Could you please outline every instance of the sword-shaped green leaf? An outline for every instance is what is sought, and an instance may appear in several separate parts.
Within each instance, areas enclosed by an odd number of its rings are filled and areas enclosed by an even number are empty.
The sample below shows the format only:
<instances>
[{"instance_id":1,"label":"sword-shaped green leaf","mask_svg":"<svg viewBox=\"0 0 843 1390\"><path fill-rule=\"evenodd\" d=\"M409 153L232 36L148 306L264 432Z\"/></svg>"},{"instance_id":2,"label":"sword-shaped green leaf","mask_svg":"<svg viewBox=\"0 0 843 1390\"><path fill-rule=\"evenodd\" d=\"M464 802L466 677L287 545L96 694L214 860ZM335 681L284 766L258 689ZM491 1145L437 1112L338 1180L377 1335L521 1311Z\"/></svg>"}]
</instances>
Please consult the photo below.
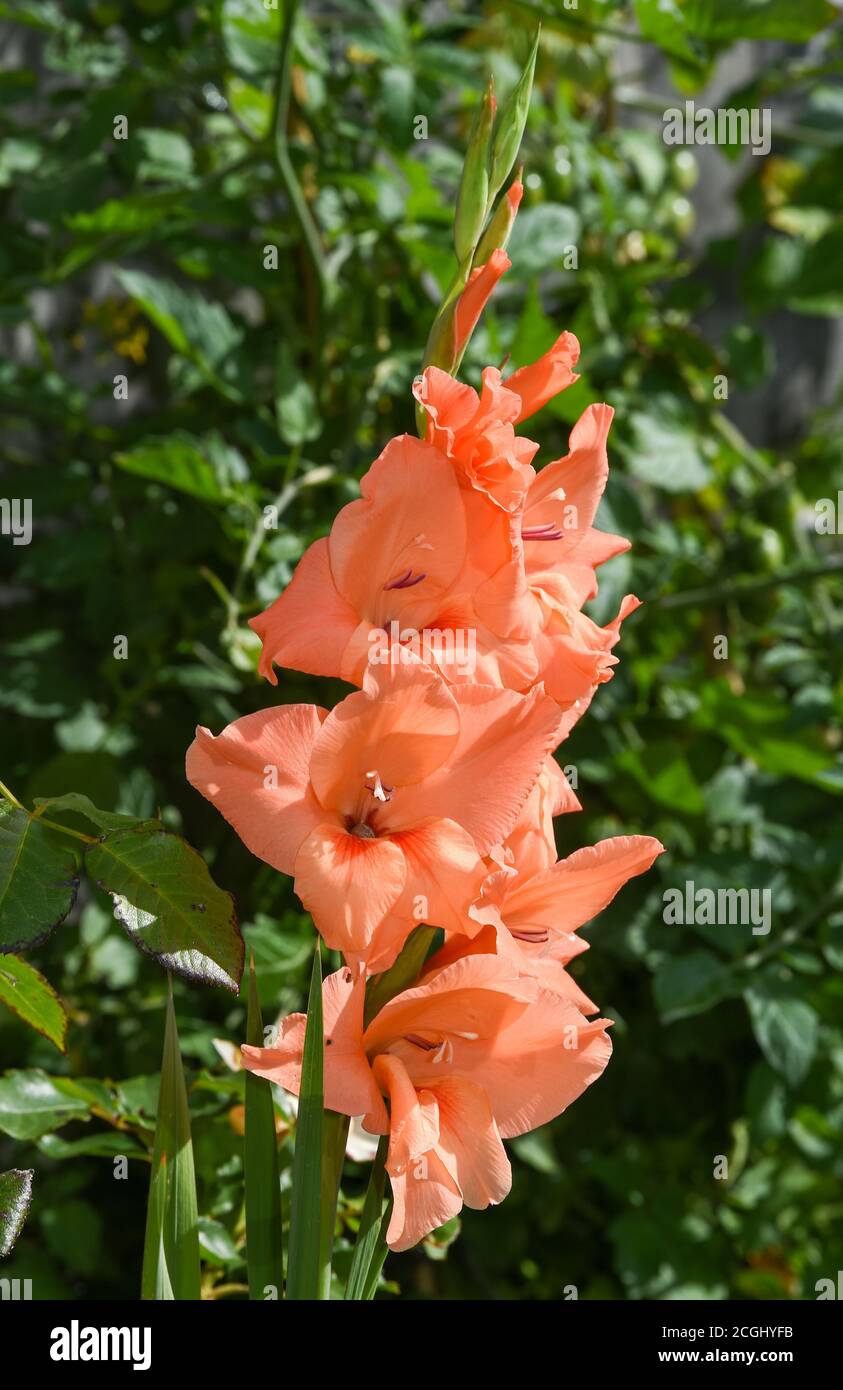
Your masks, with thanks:
<instances>
[{"instance_id":1,"label":"sword-shaped green leaf","mask_svg":"<svg viewBox=\"0 0 843 1390\"><path fill-rule=\"evenodd\" d=\"M283 1284L282 1222L278 1154L274 1107L270 1082L247 1071L245 1081L245 1192L246 1250L250 1299L263 1300L267 1286L274 1286L277 1296ZM251 958L249 972L247 1042L254 1046L264 1046L262 1018L254 962Z\"/></svg>"},{"instance_id":2,"label":"sword-shaped green leaf","mask_svg":"<svg viewBox=\"0 0 843 1390\"><path fill-rule=\"evenodd\" d=\"M320 1288L322 1143L323 1139L323 1059L324 1045L322 995L321 950L317 940L309 992L293 1168L291 1216L288 1263L287 1298L301 1300L317 1300Z\"/></svg>"},{"instance_id":3,"label":"sword-shaped green leaf","mask_svg":"<svg viewBox=\"0 0 843 1390\"><path fill-rule=\"evenodd\" d=\"M62 842L60 836L33 818L23 809L0 797L0 953L25 951L41 943L66 916L73 904L78 883L76 853Z\"/></svg>"},{"instance_id":4,"label":"sword-shaped green leaf","mask_svg":"<svg viewBox=\"0 0 843 1390\"><path fill-rule=\"evenodd\" d=\"M373 1299L377 1288L380 1273L387 1253L386 1234L389 1222L391 1200L385 1196L386 1171L385 1164L390 1136L384 1135L380 1140L370 1177L345 1292L345 1300L365 1301Z\"/></svg>"},{"instance_id":5,"label":"sword-shaped green leaf","mask_svg":"<svg viewBox=\"0 0 843 1390\"><path fill-rule=\"evenodd\" d=\"M179 1046L172 991L172 980L169 976L164 1046L147 1216L141 1295L144 1300L171 1298L179 1300L198 1300L201 1296L196 1186L187 1094Z\"/></svg>"}]
</instances>

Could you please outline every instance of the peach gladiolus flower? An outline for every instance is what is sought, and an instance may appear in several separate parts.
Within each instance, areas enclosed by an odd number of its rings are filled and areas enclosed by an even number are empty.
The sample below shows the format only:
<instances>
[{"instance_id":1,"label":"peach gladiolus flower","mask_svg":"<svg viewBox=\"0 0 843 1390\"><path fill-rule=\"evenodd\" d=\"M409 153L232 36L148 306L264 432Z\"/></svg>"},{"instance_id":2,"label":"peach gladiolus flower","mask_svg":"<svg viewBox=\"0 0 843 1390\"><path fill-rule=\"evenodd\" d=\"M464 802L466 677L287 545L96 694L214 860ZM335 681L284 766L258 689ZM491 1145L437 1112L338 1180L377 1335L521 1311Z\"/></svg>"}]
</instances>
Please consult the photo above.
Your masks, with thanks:
<instances>
[{"instance_id":1,"label":"peach gladiolus flower","mask_svg":"<svg viewBox=\"0 0 843 1390\"><path fill-rule=\"evenodd\" d=\"M592 523L609 475L606 441L614 412L607 404L589 406L571 431L569 454L543 468L527 492L521 520L525 578L532 601L532 641L538 662L538 677L565 713L562 735L566 734L588 706L598 685L610 679L617 660L611 653L620 635L620 623L640 605L632 594L624 598L616 618L603 629L582 611L582 605L597 594L596 567L630 548L625 538L597 530Z\"/></svg>"},{"instance_id":2,"label":"peach gladiolus flower","mask_svg":"<svg viewBox=\"0 0 843 1390\"><path fill-rule=\"evenodd\" d=\"M396 996L363 1028L364 986L347 971L338 971L323 985L325 1038L324 1077L326 1108L364 1117L364 1129L390 1136L386 1166L392 1186L393 1208L386 1240L393 1250L405 1250L458 1213L464 1204L478 1209L500 1202L508 1193L512 1178L502 1139L520 1135L556 1117L602 1073L611 1053L606 1020L588 1021L574 1005L532 978L519 978L508 962L494 955L468 955L428 974L421 984ZM243 1047L244 1065L252 1071L298 1093L306 1018L299 1013L285 1020L275 1048Z\"/></svg>"},{"instance_id":3,"label":"peach gladiolus flower","mask_svg":"<svg viewBox=\"0 0 843 1390\"><path fill-rule=\"evenodd\" d=\"M281 706L239 718L215 738L201 727L187 754L187 780L215 804L255 855L294 878L297 892L327 944L372 971L392 964L411 928L423 919L469 936L477 929L467 909L482 887L485 855L510 832L555 742L559 718L556 706L540 690L526 697L488 685L449 688L432 669L417 662L411 666L370 668L361 691L350 695L331 712L309 705Z\"/></svg>"},{"instance_id":4,"label":"peach gladiolus flower","mask_svg":"<svg viewBox=\"0 0 843 1390\"><path fill-rule=\"evenodd\" d=\"M647 871L665 848L656 838L648 836L617 836L576 851L538 871L510 848L513 864L491 872L484 884L479 898L469 911L472 918L492 929L493 936L480 934L474 939L473 950L494 949L515 960L521 973L540 976L550 988L560 988L576 999L585 1014L597 1008L575 989L562 968L589 946L574 933L600 913L630 879Z\"/></svg>"},{"instance_id":5,"label":"peach gladiolus flower","mask_svg":"<svg viewBox=\"0 0 843 1390\"><path fill-rule=\"evenodd\" d=\"M358 686L371 659L383 659L395 633L447 633L464 643L471 636L471 662L430 658L450 684L473 679L526 693L540 680L565 713L564 734L583 713L598 685L611 676L621 620L638 604L630 595L613 623L602 629L580 609L597 591L595 567L628 547L626 540L597 530L591 525L609 471L604 440L613 414L607 406L590 406L571 433L571 452L536 475L529 464L506 452L515 435L511 424L490 426L504 405L513 417L521 399L498 383L499 374L488 368L481 396L441 373L432 377L471 395L470 408L487 414L492 443L482 461L467 455L457 470L450 454L475 437L475 420L451 413L452 425L434 432L437 443L424 443L406 436L391 441L361 482L362 498L343 507L328 537L309 547L285 593L250 623L264 641L259 670L275 684L273 662L319 675L339 675Z\"/></svg>"},{"instance_id":6,"label":"peach gladiolus flower","mask_svg":"<svg viewBox=\"0 0 843 1390\"><path fill-rule=\"evenodd\" d=\"M573 370L581 352L579 342L572 333L562 333L551 349L536 362L516 371L504 380L499 370L489 366L483 371L481 394L436 367L428 367L414 383L413 393L429 419L425 438L453 459L472 485L487 492L494 501L510 510L523 498L524 487L534 480L536 474L528 467L538 447L533 442L514 434L516 425L541 409L544 404L579 379Z\"/></svg>"},{"instance_id":7,"label":"peach gladiolus flower","mask_svg":"<svg viewBox=\"0 0 843 1390\"><path fill-rule=\"evenodd\" d=\"M522 407L521 397L505 385L497 368L487 366L482 373L482 388L480 394L436 367L430 367L414 382L413 393L428 416L426 440L451 458L463 480L505 511L515 513L521 510L527 490L536 477L531 461L538 447L535 443L516 434L514 426Z\"/></svg>"},{"instance_id":8,"label":"peach gladiolus flower","mask_svg":"<svg viewBox=\"0 0 843 1390\"><path fill-rule=\"evenodd\" d=\"M497 578L511 561L510 518L484 504L484 498L460 486L452 464L439 449L408 436L392 439L361 481L361 498L346 505L337 516L328 538L315 542L303 556L287 589L250 624L263 640L260 672L276 684L273 663L319 675L339 676L357 685L394 627L400 632L450 632L462 640L472 635L471 665L452 660L438 668L449 681L469 679L526 691L534 683L538 664L528 641L517 637L522 593L506 581L503 592Z\"/></svg>"}]
</instances>

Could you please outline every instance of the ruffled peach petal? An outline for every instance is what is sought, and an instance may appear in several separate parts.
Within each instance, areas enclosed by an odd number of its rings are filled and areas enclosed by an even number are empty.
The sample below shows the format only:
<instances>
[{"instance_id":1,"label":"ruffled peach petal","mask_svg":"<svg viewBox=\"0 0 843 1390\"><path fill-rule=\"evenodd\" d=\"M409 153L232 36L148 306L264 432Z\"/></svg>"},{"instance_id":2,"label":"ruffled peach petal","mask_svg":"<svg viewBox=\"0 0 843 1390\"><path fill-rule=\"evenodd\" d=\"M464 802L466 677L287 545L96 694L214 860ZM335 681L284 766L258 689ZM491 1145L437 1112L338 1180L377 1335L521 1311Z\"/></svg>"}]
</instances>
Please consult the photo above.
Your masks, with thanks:
<instances>
[{"instance_id":1,"label":"ruffled peach petal","mask_svg":"<svg viewBox=\"0 0 843 1390\"><path fill-rule=\"evenodd\" d=\"M391 805L392 793L400 804L408 787L424 781L444 765L458 742L461 716L453 694L437 672L416 660L408 664L372 666L365 673L363 691L348 696L326 717L312 751L309 774L320 802L359 819L368 811L376 812Z\"/></svg>"},{"instance_id":2,"label":"ruffled peach petal","mask_svg":"<svg viewBox=\"0 0 843 1390\"><path fill-rule=\"evenodd\" d=\"M472 333L487 302L500 278L511 266L511 260L503 249L495 249L485 264L472 271L468 282L457 303L454 315L454 332L457 355L461 354Z\"/></svg>"},{"instance_id":3,"label":"ruffled peach petal","mask_svg":"<svg viewBox=\"0 0 843 1390\"><path fill-rule=\"evenodd\" d=\"M531 1007L536 995L536 986L533 980L521 980L512 966L493 955L464 954L442 969L426 974L421 984L397 996L383 1007L370 1023L364 1035L364 1046L370 1055L388 1049L390 1053L401 1057L413 1078L424 1076L424 1084L431 1084L443 1075L441 1065L432 1061L432 1054L413 1042L411 1038L426 1034L450 1036L455 1067L459 1068L462 1059L470 1062L480 1038L490 1047L498 1035Z\"/></svg>"},{"instance_id":4,"label":"ruffled peach petal","mask_svg":"<svg viewBox=\"0 0 843 1390\"><path fill-rule=\"evenodd\" d=\"M408 828L428 818L445 816L458 822L473 839L481 856L507 837L557 739L559 712L540 688L525 696L509 691L476 685L459 685L452 690L460 708L460 738L448 764L419 785L405 789L399 809L397 801L390 806L390 823L393 829Z\"/></svg>"},{"instance_id":5,"label":"ruffled peach petal","mask_svg":"<svg viewBox=\"0 0 843 1390\"><path fill-rule=\"evenodd\" d=\"M319 676L335 677L340 675L344 651L357 625L358 619L354 609L336 590L328 562L328 540L323 538L311 545L302 557L287 588L267 610L250 620L249 625L258 635L263 643L259 666L259 672L275 686L278 681L272 666L277 665ZM319 613L319 622L314 624L314 613Z\"/></svg>"},{"instance_id":6,"label":"ruffled peach petal","mask_svg":"<svg viewBox=\"0 0 843 1390\"><path fill-rule=\"evenodd\" d=\"M552 348L534 363L518 370L506 379L505 386L521 398L521 407L516 424L538 411L551 399L579 379L573 370L580 357L580 345L573 333L565 332L557 339Z\"/></svg>"},{"instance_id":7,"label":"ruffled peach petal","mask_svg":"<svg viewBox=\"0 0 843 1390\"><path fill-rule=\"evenodd\" d=\"M329 541L330 568L337 591L355 613L380 628L394 618L406 626L423 626L451 585L462 564L466 542L465 520L453 464L435 446L404 434L390 441L360 483L362 496L343 508L334 522Z\"/></svg>"},{"instance_id":8,"label":"ruffled peach petal","mask_svg":"<svg viewBox=\"0 0 843 1390\"><path fill-rule=\"evenodd\" d=\"M565 736L585 711L598 685L610 679L617 660L611 653L619 638L621 622L641 604L633 595L624 598L617 617L604 628L598 627L586 614L571 613L572 627L569 633L553 632L544 634L536 641L542 679L548 693L559 702L564 713L559 737Z\"/></svg>"},{"instance_id":9,"label":"ruffled peach petal","mask_svg":"<svg viewBox=\"0 0 843 1390\"><path fill-rule=\"evenodd\" d=\"M216 738L205 728L199 727L186 755L186 779L216 806L251 852L283 873L291 873L300 844L325 815L312 791L309 780L309 758L326 710L308 705L287 705L257 712L232 722Z\"/></svg>"},{"instance_id":10,"label":"ruffled peach petal","mask_svg":"<svg viewBox=\"0 0 843 1390\"><path fill-rule=\"evenodd\" d=\"M344 953L347 959L356 963L364 959L376 928L400 897L406 880L406 863L400 848L385 839L365 839L333 824L324 823L315 827L299 849L294 865L295 889L326 944Z\"/></svg>"},{"instance_id":11,"label":"ruffled peach petal","mask_svg":"<svg viewBox=\"0 0 843 1390\"><path fill-rule=\"evenodd\" d=\"M465 1205L474 1209L483 1209L501 1202L509 1192L512 1180L511 1167L486 1095L483 1089L460 1075L443 1078L433 1089L439 1112L439 1137L436 1147L439 1156L459 1187Z\"/></svg>"},{"instance_id":12,"label":"ruffled peach petal","mask_svg":"<svg viewBox=\"0 0 843 1390\"><path fill-rule=\"evenodd\" d=\"M459 1214L463 1204L462 1197L454 1180L434 1149L427 1154L422 1155L406 1168L395 1172L388 1169L393 1199L393 1205L387 1232L387 1244L392 1251L400 1252L411 1248L426 1236Z\"/></svg>"},{"instance_id":13,"label":"ruffled peach petal","mask_svg":"<svg viewBox=\"0 0 843 1390\"><path fill-rule=\"evenodd\" d=\"M407 870L405 893L396 908L396 913L404 912L410 920L407 931L421 921L448 931L474 935L478 928L468 915L469 906L480 890L486 873L485 867L474 842L464 829L454 821L443 819L428 821L406 831L395 833L392 838L404 854Z\"/></svg>"},{"instance_id":14,"label":"ruffled peach petal","mask_svg":"<svg viewBox=\"0 0 843 1390\"><path fill-rule=\"evenodd\" d=\"M531 930L545 928L554 932L571 932L588 922L604 909L628 880L647 871L665 847L652 836L633 836L610 837L596 845L580 849L557 863L543 875L521 881L520 875L508 894L503 915L510 929Z\"/></svg>"},{"instance_id":15,"label":"ruffled peach petal","mask_svg":"<svg viewBox=\"0 0 843 1390\"><path fill-rule=\"evenodd\" d=\"M469 425L476 415L478 404L478 396L475 390L436 366L428 367L413 383L413 395L424 410L427 417L427 442L435 445L447 454L452 452L455 435Z\"/></svg>"},{"instance_id":16,"label":"ruffled peach petal","mask_svg":"<svg viewBox=\"0 0 843 1390\"><path fill-rule=\"evenodd\" d=\"M605 1030L612 1025L609 1019L587 1020L576 1006L548 989L539 988L535 1002L508 1029L501 1031L490 1047L478 1050L469 1076L486 1091L502 1137L513 1137L543 1125L563 1112L604 1070L611 1054L611 1044Z\"/></svg>"},{"instance_id":17,"label":"ruffled peach petal","mask_svg":"<svg viewBox=\"0 0 843 1390\"><path fill-rule=\"evenodd\" d=\"M374 1058L373 1075L378 1085L389 1100L390 1138L387 1168L391 1171L398 1171L433 1147L439 1137L438 1107L431 1096L420 1097L400 1059L390 1054L382 1054Z\"/></svg>"},{"instance_id":18,"label":"ruffled peach petal","mask_svg":"<svg viewBox=\"0 0 843 1390\"><path fill-rule=\"evenodd\" d=\"M544 466L531 489L525 512L525 526L533 527L555 519L561 525L560 504L575 508L576 525L561 527L568 541L578 533L583 533L592 525L596 511L605 489L608 473L606 443L614 412L607 404L591 404L584 412L569 435L569 455Z\"/></svg>"},{"instance_id":19,"label":"ruffled peach petal","mask_svg":"<svg viewBox=\"0 0 843 1390\"><path fill-rule=\"evenodd\" d=\"M324 1094L326 1109L351 1116L370 1114L376 1123L386 1124L386 1111L370 1065L362 1046L365 977L361 975L354 981L350 971L343 969L329 976L323 983L324 1067ZM273 1047L259 1048L246 1045L241 1049L245 1068L280 1085L294 1094L299 1095L306 1022L306 1014L294 1014L282 1021L277 1042Z\"/></svg>"}]
</instances>

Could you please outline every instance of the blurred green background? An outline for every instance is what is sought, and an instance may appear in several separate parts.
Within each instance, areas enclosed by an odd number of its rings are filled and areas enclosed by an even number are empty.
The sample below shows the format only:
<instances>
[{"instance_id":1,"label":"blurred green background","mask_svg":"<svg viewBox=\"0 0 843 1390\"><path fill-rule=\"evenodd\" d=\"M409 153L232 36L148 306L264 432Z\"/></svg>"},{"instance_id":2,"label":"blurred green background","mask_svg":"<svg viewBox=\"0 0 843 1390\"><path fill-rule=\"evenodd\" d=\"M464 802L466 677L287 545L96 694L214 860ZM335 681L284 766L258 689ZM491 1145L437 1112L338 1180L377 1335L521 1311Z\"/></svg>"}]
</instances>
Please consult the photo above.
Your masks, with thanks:
<instances>
[{"instance_id":1,"label":"blurred green background","mask_svg":"<svg viewBox=\"0 0 843 1390\"><path fill-rule=\"evenodd\" d=\"M163 816L206 855L217 883L234 892L269 1016L301 1005L312 935L286 880L257 862L183 778L183 754L198 721L212 728L276 700L332 702L343 689L289 672L274 691L258 680L247 618L273 599L390 435L414 428L410 385L451 268L450 223L468 125L489 71L503 95L521 70L537 20L544 26L524 155L526 192L510 247L513 263L472 342L462 373L475 383L484 363L531 361L567 328L583 343L582 380L529 424L543 462L565 453L569 425L591 400L613 404L612 475L599 523L633 538L634 550L605 566L593 614L606 621L630 589L646 604L623 628L620 665L558 756L576 768L584 813L557 821L560 853L618 832L657 834L670 851L586 931L593 948L572 967L615 1024L615 1055L603 1079L559 1121L515 1143L514 1191L505 1203L386 1265L386 1280L406 1297L579 1298L808 1298L843 1266L843 937L841 701L843 523L817 531L817 500L843 501L839 421L843 367L843 42L827 0L596 0L470 4L358 0L301 7L280 161L273 136L282 13L258 0L22 0L1 4L0 492L33 500L34 536L27 547L0 535L0 775L21 799L80 790L104 807ZM112 921L109 898L84 885L72 916L32 956L72 1010L66 1058L0 1007L0 1166L36 1169L34 1210L3 1275L33 1278L33 1297L137 1297L166 977ZM242 1297L242 1082L212 1041L244 1039L243 1000L176 982L176 1002L191 1087L208 1294ZM664 144L662 111L687 99L712 106L770 109L772 151ZM771 889L772 929L664 924L662 892L690 880L697 886ZM285 150L319 230L325 273L319 276L290 205ZM340 1211L339 1276L365 1170L350 1164ZM129 1178L112 1179L113 1154L129 1154ZM97 1079L70 1096L53 1078ZM262 508L279 505L278 530L263 531ZM128 660L113 658L116 636L128 637Z\"/></svg>"}]
</instances>

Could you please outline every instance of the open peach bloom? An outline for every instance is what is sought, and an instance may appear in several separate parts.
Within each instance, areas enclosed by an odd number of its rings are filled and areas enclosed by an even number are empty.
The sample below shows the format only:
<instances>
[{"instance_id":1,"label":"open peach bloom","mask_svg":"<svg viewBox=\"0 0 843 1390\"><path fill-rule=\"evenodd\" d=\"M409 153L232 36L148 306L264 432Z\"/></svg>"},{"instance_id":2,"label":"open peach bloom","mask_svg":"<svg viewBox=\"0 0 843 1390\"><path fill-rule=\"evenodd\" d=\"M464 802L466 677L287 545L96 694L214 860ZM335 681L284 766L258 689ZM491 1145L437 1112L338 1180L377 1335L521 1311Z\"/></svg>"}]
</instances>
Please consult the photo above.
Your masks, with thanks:
<instances>
[{"instance_id":1,"label":"open peach bloom","mask_svg":"<svg viewBox=\"0 0 843 1390\"><path fill-rule=\"evenodd\" d=\"M252 853L295 879L294 886L326 943L355 963L382 971L394 960L410 930L424 919L456 933L478 930L467 913L485 878L483 857L510 832L556 740L559 720L557 706L539 690L527 696L485 685L449 687L429 666L370 667L362 691L351 694L331 712L309 705L281 706L239 718L217 737L200 727L187 755L187 779L220 809Z\"/></svg>"},{"instance_id":2,"label":"open peach bloom","mask_svg":"<svg viewBox=\"0 0 843 1390\"><path fill-rule=\"evenodd\" d=\"M343 1114L362 1115L365 1130L389 1135L388 1168L394 1201L387 1239L392 1250L405 1250L459 1212L463 1204L479 1209L500 1202L509 1190L512 1175L502 1139L517 1136L548 1122L574 1101L604 1070L611 1051L605 1018L589 1022L575 1005L533 978L520 978L509 962L499 956L470 954L429 972L421 984L394 997L364 1029L364 981L341 969L327 979L323 985L325 1105ZM306 1018L301 1013L284 1020L274 1048L243 1047L244 1066L295 1093L299 1091Z\"/></svg>"},{"instance_id":3,"label":"open peach bloom","mask_svg":"<svg viewBox=\"0 0 843 1390\"><path fill-rule=\"evenodd\" d=\"M426 439L453 460L459 472L474 487L486 493L494 503L513 512L523 503L526 488L536 479L531 464L538 445L515 433L515 426L579 378L572 371L581 351L576 337L565 332L539 361L516 371L505 380L497 367L484 368L480 393L436 367L428 367L414 384L413 393L428 417Z\"/></svg>"},{"instance_id":4,"label":"open peach bloom","mask_svg":"<svg viewBox=\"0 0 843 1390\"><path fill-rule=\"evenodd\" d=\"M592 524L608 478L607 437L614 412L606 405L591 405L585 411L571 431L568 455L544 467L528 490L521 519L525 577L532 605L531 638L538 665L537 675L564 712L563 735L585 711L598 685L610 679L617 660L611 651L619 639L621 622L640 605L632 594L624 598L616 618L602 628L582 611L582 605L597 594L596 567L630 548L627 539L596 529Z\"/></svg>"},{"instance_id":5,"label":"open peach bloom","mask_svg":"<svg viewBox=\"0 0 843 1390\"><path fill-rule=\"evenodd\" d=\"M275 684L274 663L318 675L338 676L360 686L368 665L401 658L402 653L388 650L410 640L449 681L472 680L527 691L535 682L537 662L523 626L524 584L512 583L510 518L460 486L451 461L434 446L404 435L390 442L361 481L361 498L343 507L327 538L312 544L297 567L292 582L267 611L250 621L263 643L260 671Z\"/></svg>"},{"instance_id":6,"label":"open peach bloom","mask_svg":"<svg viewBox=\"0 0 843 1390\"><path fill-rule=\"evenodd\" d=\"M536 872L528 859L523 863L516 849L510 865L493 870L485 881L479 897L470 910L471 917L488 929L475 938L472 949L482 951L490 948L513 959L522 973L539 975L549 988L560 988L576 1000L586 1014L595 1010L561 969L588 946L575 932L596 917L631 878L647 871L665 847L651 836L617 836L578 850Z\"/></svg>"},{"instance_id":7,"label":"open peach bloom","mask_svg":"<svg viewBox=\"0 0 843 1390\"><path fill-rule=\"evenodd\" d=\"M488 473L483 487L475 487L439 446L403 436L390 443L361 482L362 498L343 507L328 537L313 544L303 557L287 590L251 624L263 640L260 670L275 684L274 663L320 675L336 675L360 686L368 664L403 659L402 647L434 665L450 684L477 680L526 693L541 680L565 714L564 734L584 711L598 685L611 677L621 620L638 605L630 595L614 621L603 629L582 611L582 604L596 592L595 566L628 547L625 539L596 530L591 523L605 483L607 468L605 437L611 417L608 407L590 407L572 432L570 454L536 474L528 464L513 511L496 504L486 488L494 485Z\"/></svg>"}]
</instances>

